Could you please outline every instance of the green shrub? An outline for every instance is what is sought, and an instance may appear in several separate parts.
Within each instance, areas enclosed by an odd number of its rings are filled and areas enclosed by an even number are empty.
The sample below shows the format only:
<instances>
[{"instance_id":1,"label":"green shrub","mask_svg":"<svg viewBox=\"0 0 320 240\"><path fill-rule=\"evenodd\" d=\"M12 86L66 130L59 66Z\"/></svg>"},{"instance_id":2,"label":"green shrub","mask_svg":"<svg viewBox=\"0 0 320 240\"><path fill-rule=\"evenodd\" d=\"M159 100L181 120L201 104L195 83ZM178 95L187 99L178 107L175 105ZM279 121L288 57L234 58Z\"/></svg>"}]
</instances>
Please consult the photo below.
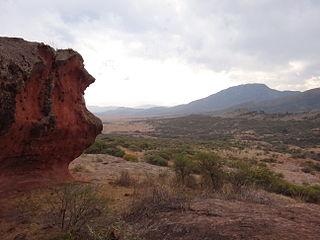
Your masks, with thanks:
<instances>
[{"instance_id":1,"label":"green shrub","mask_svg":"<svg viewBox=\"0 0 320 240\"><path fill-rule=\"evenodd\" d=\"M232 163L233 170L228 174L228 180L234 185L238 187L247 186L252 186L256 187L261 188L267 191L285 195L291 197L300 199L309 202L316 203L320 203L320 186L301 186L290 183L283 179L281 175L274 172L265 165L257 163L250 161L239 160Z\"/></svg>"},{"instance_id":2,"label":"green shrub","mask_svg":"<svg viewBox=\"0 0 320 240\"><path fill-rule=\"evenodd\" d=\"M105 149L102 149L104 150L100 153L111 155L117 157L123 157L125 154L126 153L122 150L118 148L114 147L109 147Z\"/></svg>"},{"instance_id":3,"label":"green shrub","mask_svg":"<svg viewBox=\"0 0 320 240\"><path fill-rule=\"evenodd\" d=\"M170 153L163 151L159 151L161 152L157 152L157 156L158 155L164 159L169 160L170 160L172 156Z\"/></svg>"},{"instance_id":4,"label":"green shrub","mask_svg":"<svg viewBox=\"0 0 320 240\"><path fill-rule=\"evenodd\" d=\"M284 180L279 180L275 182L274 183L271 190L274 192L292 197L301 199L302 200L313 203L320 203L320 187L319 185L309 186L301 186L290 183Z\"/></svg>"},{"instance_id":5,"label":"green shrub","mask_svg":"<svg viewBox=\"0 0 320 240\"><path fill-rule=\"evenodd\" d=\"M138 162L139 160L137 156L132 154L126 154L122 157L126 160L132 162Z\"/></svg>"},{"instance_id":6,"label":"green shrub","mask_svg":"<svg viewBox=\"0 0 320 240\"><path fill-rule=\"evenodd\" d=\"M224 181L226 173L224 172L223 168L224 162L222 158L218 155L216 153L206 152L199 152L199 153L195 155L196 163L198 170L202 176L205 183L209 183L214 189L219 189L222 185Z\"/></svg>"},{"instance_id":7,"label":"green shrub","mask_svg":"<svg viewBox=\"0 0 320 240\"><path fill-rule=\"evenodd\" d=\"M193 170L193 164L192 160L188 155L180 154L175 156L174 164L174 168L178 181L180 181L184 184L185 184L188 177L189 177Z\"/></svg>"},{"instance_id":8,"label":"green shrub","mask_svg":"<svg viewBox=\"0 0 320 240\"><path fill-rule=\"evenodd\" d=\"M102 152L107 146L107 145L104 141L97 139L96 140L90 147L85 150L85 153L90 154L97 154L102 153Z\"/></svg>"},{"instance_id":9,"label":"green shrub","mask_svg":"<svg viewBox=\"0 0 320 240\"><path fill-rule=\"evenodd\" d=\"M280 175L278 175L271 170L265 165L264 164L260 164L250 161L240 160L233 163L234 171L229 172L229 179L234 185L239 186L254 186L261 187L267 190L272 186L274 182L280 179Z\"/></svg>"},{"instance_id":10,"label":"green shrub","mask_svg":"<svg viewBox=\"0 0 320 240\"><path fill-rule=\"evenodd\" d=\"M168 166L168 160L165 159L156 153L152 153L145 155L146 162L151 164L153 165L164 166Z\"/></svg>"},{"instance_id":11,"label":"green shrub","mask_svg":"<svg viewBox=\"0 0 320 240\"><path fill-rule=\"evenodd\" d=\"M98 139L97 139L89 148L85 150L85 153L90 154L106 154L118 157L123 157L125 154L126 153L122 150L116 147L117 146L113 143L106 143L105 141Z\"/></svg>"}]
</instances>

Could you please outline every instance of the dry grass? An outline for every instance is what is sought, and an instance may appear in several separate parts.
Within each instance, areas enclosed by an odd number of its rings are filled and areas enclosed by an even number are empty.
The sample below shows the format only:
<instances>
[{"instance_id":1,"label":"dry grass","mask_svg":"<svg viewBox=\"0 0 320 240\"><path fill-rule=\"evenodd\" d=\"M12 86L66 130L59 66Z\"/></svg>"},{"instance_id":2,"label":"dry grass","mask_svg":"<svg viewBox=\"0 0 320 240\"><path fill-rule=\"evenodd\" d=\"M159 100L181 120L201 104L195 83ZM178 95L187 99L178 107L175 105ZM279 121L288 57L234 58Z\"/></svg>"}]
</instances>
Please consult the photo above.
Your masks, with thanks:
<instances>
[{"instance_id":1,"label":"dry grass","mask_svg":"<svg viewBox=\"0 0 320 240\"><path fill-rule=\"evenodd\" d=\"M71 171L75 173L89 173L94 172L94 169L93 168L89 166L85 166L80 164L74 164L76 165L72 165L70 168Z\"/></svg>"},{"instance_id":2,"label":"dry grass","mask_svg":"<svg viewBox=\"0 0 320 240\"><path fill-rule=\"evenodd\" d=\"M1 240L12 240L21 233L27 236L27 239L59 239L63 240L70 239L84 240L101 238L90 238L91 232L96 233L96 229L102 229L101 233L105 236L114 230L110 227L115 221L114 215L109 214L110 199L103 196L100 185L80 183L67 183L69 184L57 185L50 188L46 188L30 192L16 198L7 208L7 212L8 216L6 225L1 224L0 230ZM12 235L8 231L12 231Z\"/></svg>"},{"instance_id":3,"label":"dry grass","mask_svg":"<svg viewBox=\"0 0 320 240\"><path fill-rule=\"evenodd\" d=\"M294 202L296 201L291 198L287 197L268 192L264 190L255 188L251 186L247 186L237 187L231 184L225 184L222 188L221 190L217 191L213 194L213 197L215 197L219 199L228 200L236 200L244 202L253 203L255 203L267 205L278 205L283 203Z\"/></svg>"},{"instance_id":4,"label":"dry grass","mask_svg":"<svg viewBox=\"0 0 320 240\"><path fill-rule=\"evenodd\" d=\"M125 187L129 187L134 185L136 184L136 180L130 175L128 171L123 171L119 174L121 175L115 180L115 184L121 186Z\"/></svg>"},{"instance_id":5,"label":"dry grass","mask_svg":"<svg viewBox=\"0 0 320 240\"><path fill-rule=\"evenodd\" d=\"M126 215L126 219L132 220L142 218L140 217L148 216L157 212L167 211L174 210L185 210L189 208L190 203L191 199L191 195L186 192L183 188L179 188L172 177L164 173L159 175L159 177L154 177L148 176L140 182L135 185L134 188L133 197L130 209Z\"/></svg>"}]
</instances>

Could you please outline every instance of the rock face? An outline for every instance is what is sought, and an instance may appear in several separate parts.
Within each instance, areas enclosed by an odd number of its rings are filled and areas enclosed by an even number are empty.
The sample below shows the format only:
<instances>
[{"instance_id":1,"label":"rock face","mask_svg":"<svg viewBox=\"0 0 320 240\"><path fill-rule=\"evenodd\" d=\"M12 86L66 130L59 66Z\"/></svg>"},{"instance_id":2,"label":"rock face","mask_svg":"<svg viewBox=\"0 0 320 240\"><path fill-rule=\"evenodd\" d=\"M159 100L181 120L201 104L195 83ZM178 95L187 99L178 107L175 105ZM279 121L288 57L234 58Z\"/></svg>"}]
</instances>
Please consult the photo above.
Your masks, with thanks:
<instances>
[{"instance_id":1,"label":"rock face","mask_svg":"<svg viewBox=\"0 0 320 240\"><path fill-rule=\"evenodd\" d=\"M24 187L29 184L40 184L49 180L66 180L71 178L68 168L69 163L78 156L93 143L96 136L102 129L101 121L87 110L83 96L85 90L95 79L85 70L81 55L71 49L55 51L52 47L43 44L25 41L22 39L0 37L0 192L7 188L18 187Z\"/></svg>"}]
</instances>

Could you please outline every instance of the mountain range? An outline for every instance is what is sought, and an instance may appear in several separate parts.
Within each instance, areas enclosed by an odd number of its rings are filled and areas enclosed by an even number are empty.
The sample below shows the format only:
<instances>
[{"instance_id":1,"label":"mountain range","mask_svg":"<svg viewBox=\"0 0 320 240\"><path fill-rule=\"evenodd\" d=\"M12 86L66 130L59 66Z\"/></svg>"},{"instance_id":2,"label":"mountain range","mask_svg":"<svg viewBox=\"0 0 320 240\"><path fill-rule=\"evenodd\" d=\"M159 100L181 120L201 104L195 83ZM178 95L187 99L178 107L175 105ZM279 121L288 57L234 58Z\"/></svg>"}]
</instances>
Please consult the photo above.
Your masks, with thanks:
<instances>
[{"instance_id":1,"label":"mountain range","mask_svg":"<svg viewBox=\"0 0 320 240\"><path fill-rule=\"evenodd\" d=\"M256 84L247 84L231 87L201 99L193 101L187 104L179 105L172 107L133 108L119 107L107 107L103 112L103 108L91 107L87 107L94 113L101 116L153 116L176 115L201 114L214 114L228 112L239 109L244 109L252 111L262 111L270 113L289 112L305 112L320 109L320 87L303 92L297 91L280 91L270 88L264 84L254 83Z\"/></svg>"}]
</instances>

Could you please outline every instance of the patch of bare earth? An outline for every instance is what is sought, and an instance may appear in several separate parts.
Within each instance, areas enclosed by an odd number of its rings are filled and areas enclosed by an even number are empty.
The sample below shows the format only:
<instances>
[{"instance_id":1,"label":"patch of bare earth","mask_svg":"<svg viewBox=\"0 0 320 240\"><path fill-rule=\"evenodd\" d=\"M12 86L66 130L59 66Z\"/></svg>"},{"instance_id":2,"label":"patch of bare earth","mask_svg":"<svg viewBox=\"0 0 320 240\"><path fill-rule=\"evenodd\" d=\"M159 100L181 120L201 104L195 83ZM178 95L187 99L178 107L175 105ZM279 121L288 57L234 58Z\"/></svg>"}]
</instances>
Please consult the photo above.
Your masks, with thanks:
<instances>
[{"instance_id":1,"label":"patch of bare earth","mask_svg":"<svg viewBox=\"0 0 320 240\"><path fill-rule=\"evenodd\" d=\"M127 171L131 176L136 178L143 177L147 175L155 176L160 174L164 171L168 171L168 168L153 165L143 162L130 162L118 157L114 157L109 155L101 154L83 154L72 162L69 167L74 176L78 179L85 179L89 181L104 183L112 182L120 176L123 171ZM83 167L80 171L76 170L79 165Z\"/></svg>"}]
</instances>

